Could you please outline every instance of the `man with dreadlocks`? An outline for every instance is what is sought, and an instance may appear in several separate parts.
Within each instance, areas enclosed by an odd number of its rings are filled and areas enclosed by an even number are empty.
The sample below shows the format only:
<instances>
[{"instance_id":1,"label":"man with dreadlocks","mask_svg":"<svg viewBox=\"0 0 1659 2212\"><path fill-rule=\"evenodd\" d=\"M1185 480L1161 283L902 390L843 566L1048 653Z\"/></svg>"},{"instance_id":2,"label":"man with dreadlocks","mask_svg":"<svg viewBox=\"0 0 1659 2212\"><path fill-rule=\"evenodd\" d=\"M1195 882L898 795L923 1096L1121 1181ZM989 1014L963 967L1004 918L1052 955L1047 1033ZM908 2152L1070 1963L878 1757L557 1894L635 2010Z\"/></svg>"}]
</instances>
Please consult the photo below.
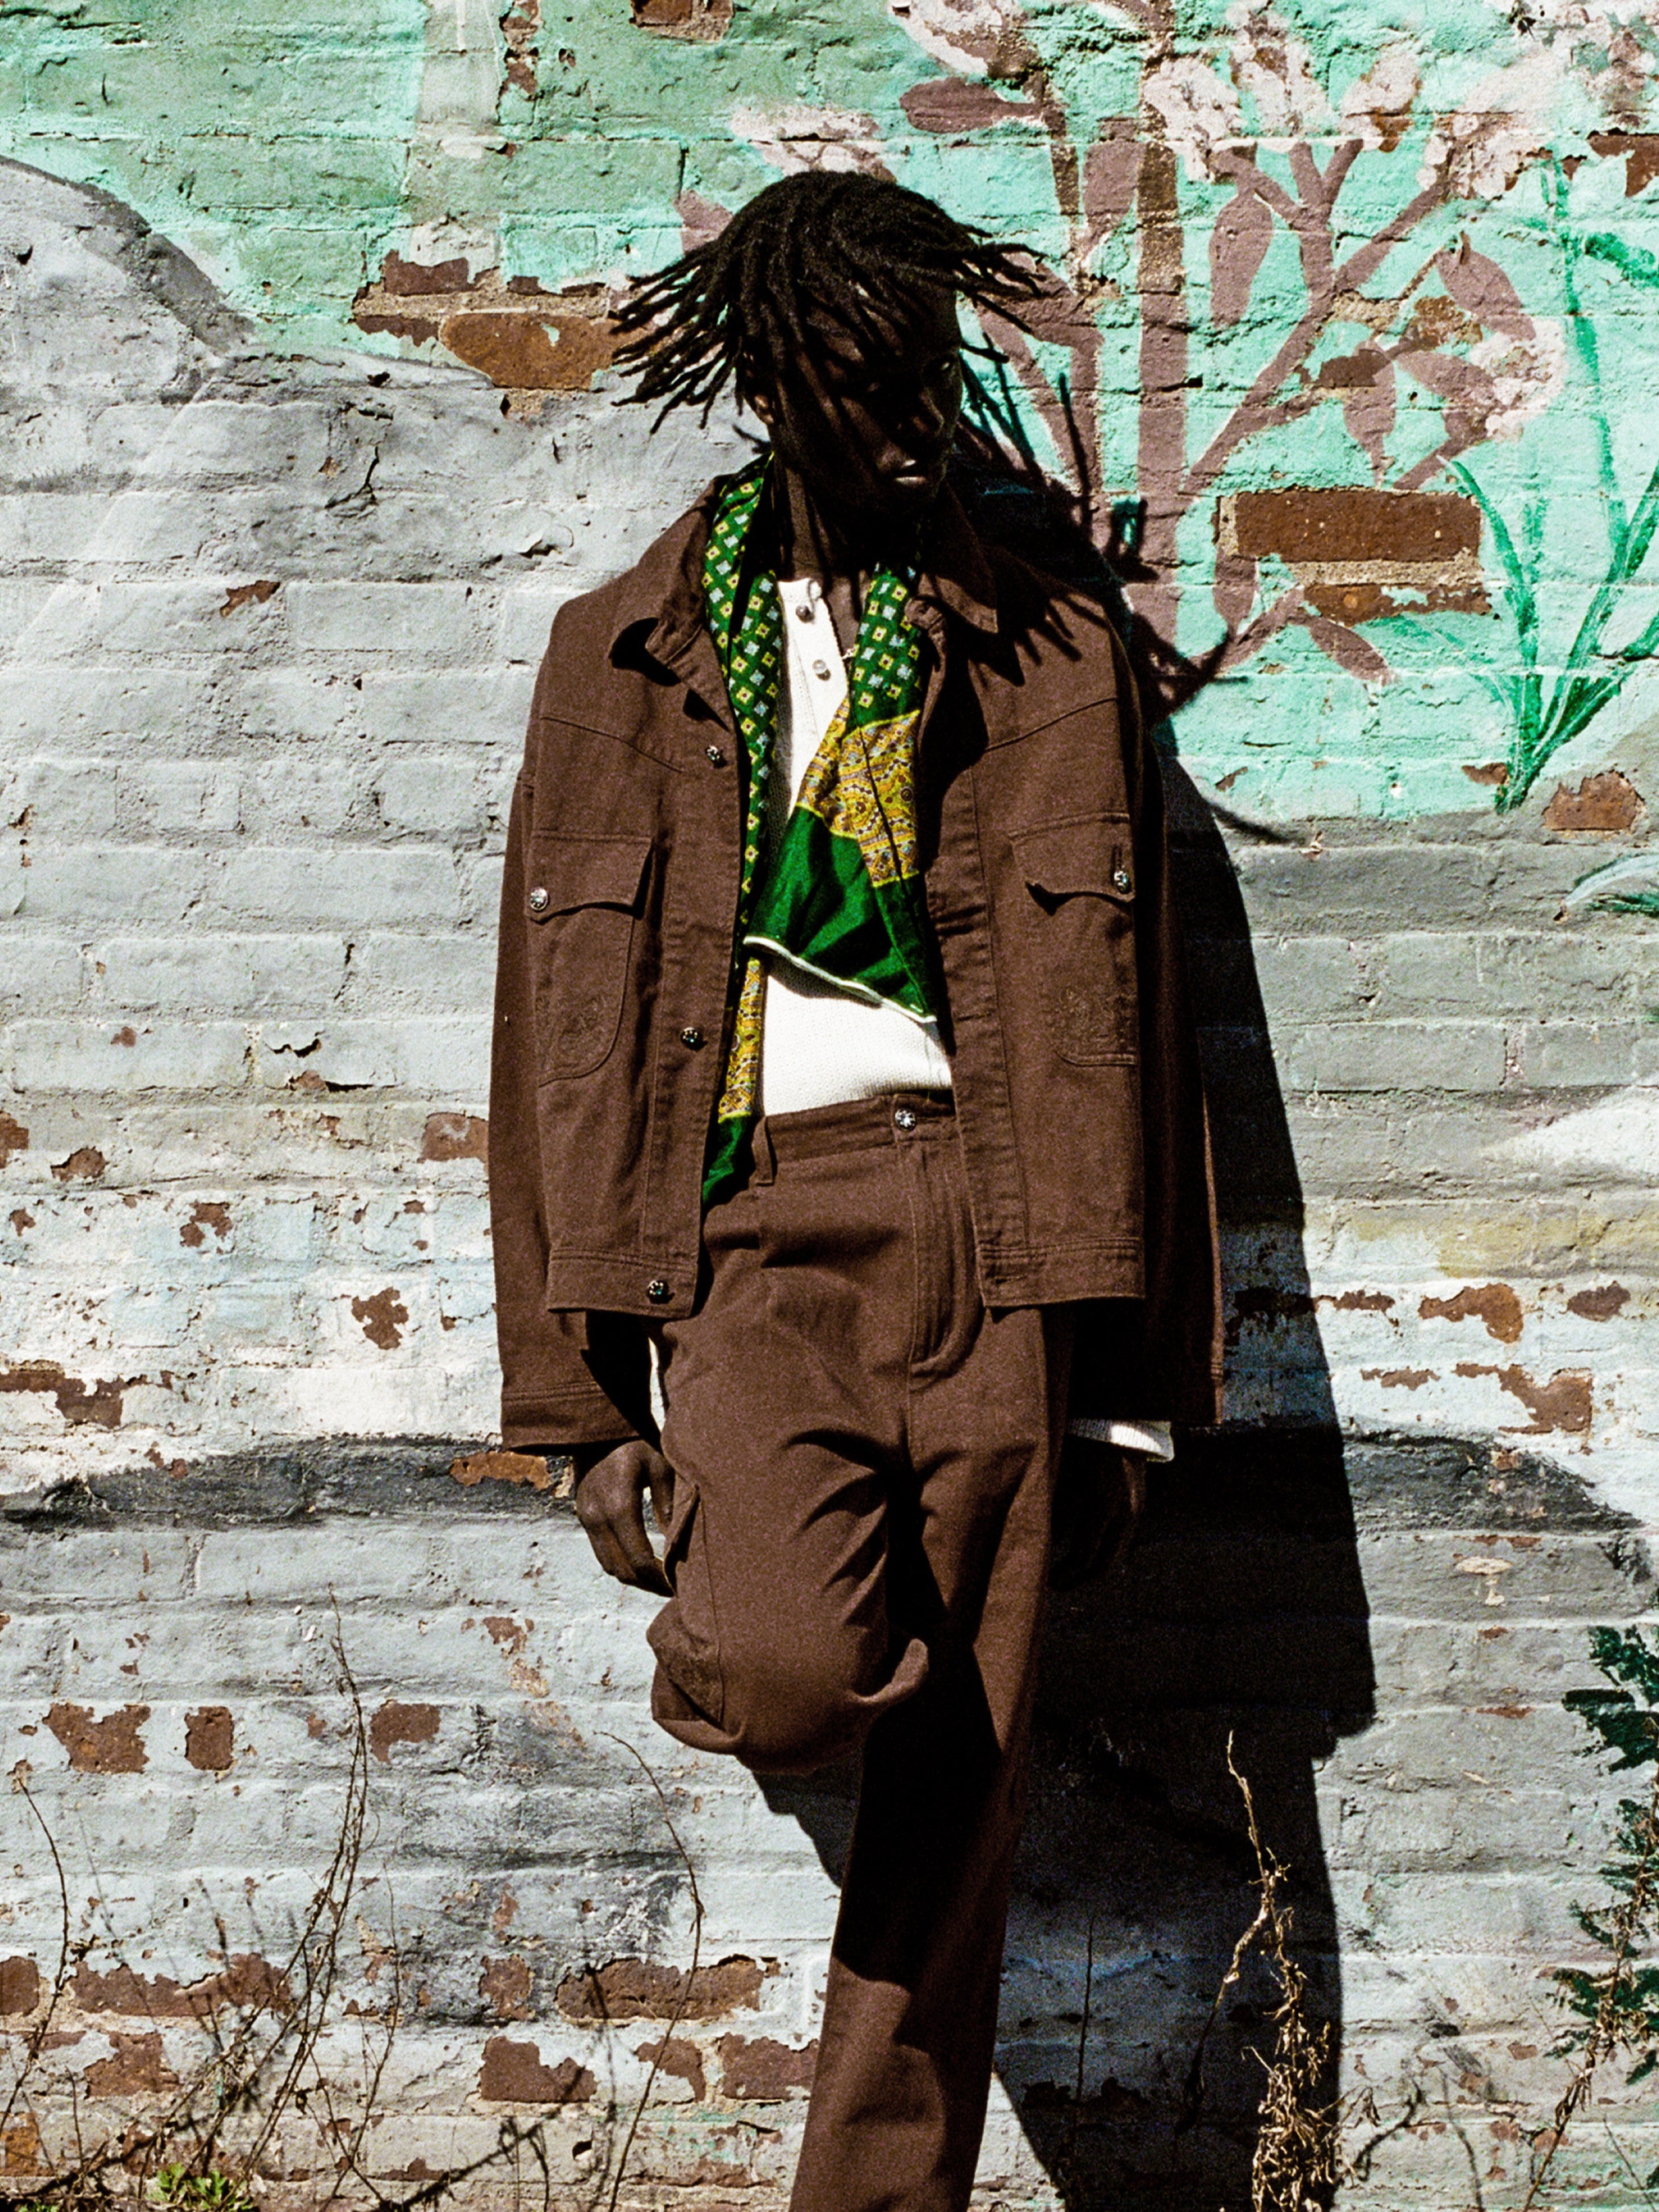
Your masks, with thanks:
<instances>
[{"instance_id":1,"label":"man with dreadlocks","mask_svg":"<svg viewBox=\"0 0 1659 2212\"><path fill-rule=\"evenodd\" d=\"M606 1571L667 1600L651 1626L654 1716L681 1743L775 1773L863 1757L795 2203L797 2212L960 2212L969 2195L989 2088L1009 1873L1020 1814L1044 1584L1107 1557L1138 1510L1145 1458L1168 1455L1168 1422L1216 1418L1216 1270L1202 1099L1174 935L1159 789L1120 649L1097 604L978 538L948 477L964 386L957 301L1016 323L1041 290L1030 263L891 182L818 172L772 185L707 243L638 288L620 314L639 401L708 409L730 385L770 438L754 465L717 481L627 574L560 611L540 674L508 840L491 1115L491 1177L506 1444L574 1455L577 1511ZM667 1543L659 1559L642 1517L648 1489Z\"/></svg>"}]
</instances>

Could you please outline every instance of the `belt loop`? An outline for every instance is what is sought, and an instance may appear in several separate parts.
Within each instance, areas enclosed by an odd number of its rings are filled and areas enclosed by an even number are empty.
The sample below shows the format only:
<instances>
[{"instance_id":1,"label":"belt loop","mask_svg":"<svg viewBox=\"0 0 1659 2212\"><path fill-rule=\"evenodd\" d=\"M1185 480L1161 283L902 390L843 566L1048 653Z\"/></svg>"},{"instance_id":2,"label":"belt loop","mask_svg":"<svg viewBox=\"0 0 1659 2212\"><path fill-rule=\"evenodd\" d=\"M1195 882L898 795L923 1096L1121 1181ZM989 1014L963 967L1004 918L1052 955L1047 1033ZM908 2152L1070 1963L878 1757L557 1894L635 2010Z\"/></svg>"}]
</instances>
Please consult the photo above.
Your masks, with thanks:
<instances>
[{"instance_id":1,"label":"belt loop","mask_svg":"<svg viewBox=\"0 0 1659 2212\"><path fill-rule=\"evenodd\" d=\"M757 1121L752 1135L753 1180L759 1184L771 1185L775 1180L777 1166L776 1157L766 1117L762 1116Z\"/></svg>"}]
</instances>

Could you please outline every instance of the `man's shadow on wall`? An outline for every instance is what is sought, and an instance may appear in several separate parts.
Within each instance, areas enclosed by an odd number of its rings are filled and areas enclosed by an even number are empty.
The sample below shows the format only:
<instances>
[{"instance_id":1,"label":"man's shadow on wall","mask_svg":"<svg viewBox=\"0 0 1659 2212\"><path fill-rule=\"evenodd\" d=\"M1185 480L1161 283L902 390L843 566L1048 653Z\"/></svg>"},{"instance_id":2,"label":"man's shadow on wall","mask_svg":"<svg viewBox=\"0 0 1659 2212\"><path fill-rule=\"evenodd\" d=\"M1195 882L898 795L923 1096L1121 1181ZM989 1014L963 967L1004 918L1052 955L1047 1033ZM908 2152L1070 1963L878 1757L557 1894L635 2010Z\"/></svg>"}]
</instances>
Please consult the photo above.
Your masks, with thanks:
<instances>
[{"instance_id":1,"label":"man's shadow on wall","mask_svg":"<svg viewBox=\"0 0 1659 2212\"><path fill-rule=\"evenodd\" d=\"M1221 1990L1236 1942L1256 1916L1260 1891L1243 1796L1228 1762L1249 1782L1262 1842L1288 1869L1295 1959L1306 1978L1303 2025L1324 2047L1305 2105L1335 2099L1342 2027L1336 1917L1315 1792L1318 1765L1374 1712L1374 1674L1348 1484L1305 1258L1303 1200L1238 881L1214 815L1173 758L1165 775L1196 1012L1203 1032L1228 1285L1229 1425L1180 1437L1176 1464L1154 1478L1147 1522L1131 1559L1106 1578L1055 1601L1044 1650L1029 1808L1010 1914L997 2071L1033 2153L1069 2207L1159 2212L1240 2212L1249 2205L1281 1985L1255 1950L1233 1985ZM838 1879L850 1831L855 1776L839 1769L821 1778L763 1784L772 1808L795 1815Z\"/></svg>"}]
</instances>

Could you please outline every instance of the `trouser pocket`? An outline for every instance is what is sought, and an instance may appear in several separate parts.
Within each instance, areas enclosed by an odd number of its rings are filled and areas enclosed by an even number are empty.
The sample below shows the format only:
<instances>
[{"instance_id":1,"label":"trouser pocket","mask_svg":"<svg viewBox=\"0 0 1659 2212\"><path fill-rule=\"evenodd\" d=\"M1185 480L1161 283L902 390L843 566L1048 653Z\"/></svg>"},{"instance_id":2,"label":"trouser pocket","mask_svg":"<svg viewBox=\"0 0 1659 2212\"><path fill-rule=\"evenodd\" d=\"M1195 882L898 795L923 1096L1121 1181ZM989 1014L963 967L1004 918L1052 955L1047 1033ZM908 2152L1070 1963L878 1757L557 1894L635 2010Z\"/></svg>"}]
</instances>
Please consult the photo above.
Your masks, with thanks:
<instances>
[{"instance_id":1,"label":"trouser pocket","mask_svg":"<svg viewBox=\"0 0 1659 2212\"><path fill-rule=\"evenodd\" d=\"M674 1499L666 1534L665 1567L675 1594L651 1622L647 1639L663 1674L699 1712L717 1724L722 1717L724 1697L700 1498L696 1484L676 1473Z\"/></svg>"}]
</instances>

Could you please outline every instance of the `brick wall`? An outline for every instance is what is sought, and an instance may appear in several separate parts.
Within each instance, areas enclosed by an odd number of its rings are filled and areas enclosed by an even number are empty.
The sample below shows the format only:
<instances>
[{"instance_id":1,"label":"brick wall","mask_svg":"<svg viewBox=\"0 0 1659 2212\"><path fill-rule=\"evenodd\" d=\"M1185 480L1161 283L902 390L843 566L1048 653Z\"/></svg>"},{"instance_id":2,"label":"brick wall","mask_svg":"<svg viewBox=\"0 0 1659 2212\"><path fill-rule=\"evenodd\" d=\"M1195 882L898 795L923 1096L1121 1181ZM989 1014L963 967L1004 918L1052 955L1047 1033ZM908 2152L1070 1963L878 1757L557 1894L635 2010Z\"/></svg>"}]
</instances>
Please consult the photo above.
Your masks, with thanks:
<instances>
[{"instance_id":1,"label":"brick wall","mask_svg":"<svg viewBox=\"0 0 1659 2212\"><path fill-rule=\"evenodd\" d=\"M560 2202L588 2201L683 1995L629 2185L639 2204L778 2203L802 2110L847 1789L758 1785L654 1736L644 1711L645 1602L599 1577L551 1472L489 1449L493 1384L484 1199L484 1021L501 827L535 663L558 601L622 564L736 446L615 411L605 388L553 394L532 416L466 368L273 352L118 203L6 167L0 237L5 401L0 1255L4 1764L25 1778L64 1856L75 1955L43 2066L39 2128L61 2142L74 2094L98 2126L141 2110L199 2045L198 2014L283 1962L337 1832L354 1734L330 1647L337 1624L365 1709L371 1831L324 2059L345 2097L399 1955L400 2020L366 2154L381 2173L421 2174L490 2152L503 2120L542 2120ZM1571 1905L1593 1894L1611 1794L1559 1700L1588 1676L1584 1626L1651 1610L1656 941L1639 916L1562 911L1572 884L1644 826L1640 749L1618 764L1626 799L1576 789L1511 815L1274 820L1172 770L1193 955L1210 1043L1229 1243L1232 1426L1161 1482L1147 1544L1118 1583L1060 1609L1009 1960L985 2202L1244 2203L1266 1984L1250 1981L1225 2009L1196 2120L1177 2128L1188 2057L1251 1900L1227 1732L1295 1891L1318 2007L1394 2132L1345 2203L1518 2202L1527 2142L1559 2088L1548 1973L1579 1947ZM0 2001L13 2041L42 2019L58 1944L58 1891L26 1800L8 1797ZM1571 2173L1592 2203L1638 2200L1604 2136L1586 2133ZM692 1890L635 1749L651 1764L697 1874L705 1976L691 1986ZM1640 2094L1604 2108L1638 2172L1655 2162ZM296 2119L278 2148L294 2177L324 2165L316 2127ZM39 2155L15 2113L0 2146L20 2173Z\"/></svg>"}]
</instances>

